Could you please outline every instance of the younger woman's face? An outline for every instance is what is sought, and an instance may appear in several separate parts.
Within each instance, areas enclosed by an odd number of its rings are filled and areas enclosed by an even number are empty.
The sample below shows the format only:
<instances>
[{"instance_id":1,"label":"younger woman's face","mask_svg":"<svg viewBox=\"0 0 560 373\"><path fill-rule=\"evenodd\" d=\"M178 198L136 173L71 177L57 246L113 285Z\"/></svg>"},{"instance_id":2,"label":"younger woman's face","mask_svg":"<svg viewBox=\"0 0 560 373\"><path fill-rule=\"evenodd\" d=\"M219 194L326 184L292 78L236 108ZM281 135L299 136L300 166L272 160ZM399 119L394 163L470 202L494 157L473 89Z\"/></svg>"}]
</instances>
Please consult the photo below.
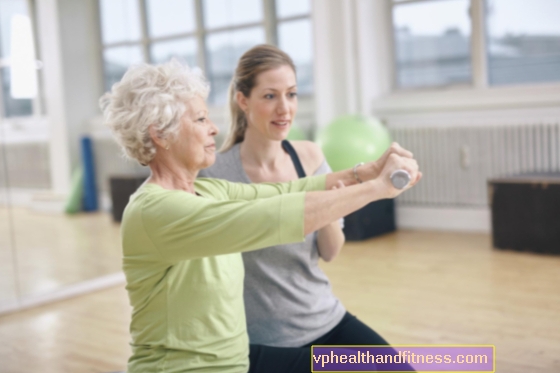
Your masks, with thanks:
<instances>
[{"instance_id":1,"label":"younger woman's face","mask_svg":"<svg viewBox=\"0 0 560 373\"><path fill-rule=\"evenodd\" d=\"M282 140L286 138L290 130L291 125L297 111L298 102L297 97L297 86L295 73L289 65L285 65L263 72L257 76L256 84L247 98L239 91L237 95L238 105L245 111L248 122L248 126L247 131L257 131L258 134L270 140Z\"/></svg>"}]
</instances>

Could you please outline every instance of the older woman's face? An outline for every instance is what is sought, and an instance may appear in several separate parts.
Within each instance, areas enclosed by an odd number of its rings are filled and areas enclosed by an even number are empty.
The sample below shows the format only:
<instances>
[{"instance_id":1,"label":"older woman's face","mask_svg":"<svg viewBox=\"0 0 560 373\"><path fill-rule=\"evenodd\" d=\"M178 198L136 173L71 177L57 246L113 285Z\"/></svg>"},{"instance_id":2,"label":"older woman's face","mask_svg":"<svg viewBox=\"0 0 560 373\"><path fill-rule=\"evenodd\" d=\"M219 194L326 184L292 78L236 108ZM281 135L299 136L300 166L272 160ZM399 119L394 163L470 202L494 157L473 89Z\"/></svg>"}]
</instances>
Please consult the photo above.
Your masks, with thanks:
<instances>
[{"instance_id":1,"label":"older woman's face","mask_svg":"<svg viewBox=\"0 0 560 373\"><path fill-rule=\"evenodd\" d=\"M176 141L171 144L170 149L175 157L181 160L186 167L192 170L199 170L211 166L215 161L215 149L216 149L214 137L218 133L218 129L208 117L207 105L202 97L195 97L187 102L187 109L182 118L181 127Z\"/></svg>"}]
</instances>

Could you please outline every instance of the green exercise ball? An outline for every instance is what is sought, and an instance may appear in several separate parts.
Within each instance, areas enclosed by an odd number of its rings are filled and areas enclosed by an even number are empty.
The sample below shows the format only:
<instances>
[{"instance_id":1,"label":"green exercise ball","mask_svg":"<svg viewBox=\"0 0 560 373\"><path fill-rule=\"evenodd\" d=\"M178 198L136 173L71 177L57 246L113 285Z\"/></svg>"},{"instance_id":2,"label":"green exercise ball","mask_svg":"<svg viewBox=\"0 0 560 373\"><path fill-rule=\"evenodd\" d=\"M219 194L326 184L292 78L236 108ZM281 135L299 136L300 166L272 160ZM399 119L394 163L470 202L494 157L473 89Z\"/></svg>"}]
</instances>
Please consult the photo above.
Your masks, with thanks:
<instances>
[{"instance_id":1,"label":"green exercise ball","mask_svg":"<svg viewBox=\"0 0 560 373\"><path fill-rule=\"evenodd\" d=\"M350 168L360 162L375 161L387 150L391 143L391 138L388 130L379 120L371 117L356 115L346 115L338 118L321 130L318 135L316 141L323 151L327 160L333 171L338 171Z\"/></svg>"},{"instance_id":2,"label":"green exercise ball","mask_svg":"<svg viewBox=\"0 0 560 373\"><path fill-rule=\"evenodd\" d=\"M288 140L293 140L291 141L298 140L307 140L307 137L304 131L293 123L289 133L287 137Z\"/></svg>"}]
</instances>

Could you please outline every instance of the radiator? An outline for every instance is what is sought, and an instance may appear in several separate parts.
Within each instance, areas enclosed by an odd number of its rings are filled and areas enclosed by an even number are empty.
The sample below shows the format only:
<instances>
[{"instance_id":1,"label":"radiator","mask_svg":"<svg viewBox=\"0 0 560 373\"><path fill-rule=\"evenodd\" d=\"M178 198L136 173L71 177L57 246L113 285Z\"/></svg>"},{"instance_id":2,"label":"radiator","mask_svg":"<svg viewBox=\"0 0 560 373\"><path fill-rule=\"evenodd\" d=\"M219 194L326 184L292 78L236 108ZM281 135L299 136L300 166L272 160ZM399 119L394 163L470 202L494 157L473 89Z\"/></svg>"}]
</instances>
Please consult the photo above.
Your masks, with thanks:
<instances>
[{"instance_id":1,"label":"radiator","mask_svg":"<svg viewBox=\"0 0 560 373\"><path fill-rule=\"evenodd\" d=\"M560 171L560 121L545 123L529 123L525 125L476 126L452 127L396 128L390 129L394 140L413 152L423 173L423 179L419 184L399 197L396 202L400 205L409 205L439 207L483 207L488 205L487 182L489 178L527 172L537 172Z\"/></svg>"},{"instance_id":2,"label":"radiator","mask_svg":"<svg viewBox=\"0 0 560 373\"><path fill-rule=\"evenodd\" d=\"M416 186L399 197L396 203L407 206L453 207L484 207L488 205L486 180L490 178L525 172L533 172L560 171L560 121L509 125L446 127L440 126L406 127L390 129L393 139L413 152L424 174L423 180ZM0 155L0 189L5 188L8 176L11 188L49 189L50 185L49 158L48 145L45 141L13 144L0 144L4 148ZM133 161L124 159L119 148L111 137L106 135L93 135L97 183L101 194L107 194L109 189L108 182L109 177L115 175L149 175L149 170ZM4 154L7 158L8 172L4 169Z\"/></svg>"}]
</instances>

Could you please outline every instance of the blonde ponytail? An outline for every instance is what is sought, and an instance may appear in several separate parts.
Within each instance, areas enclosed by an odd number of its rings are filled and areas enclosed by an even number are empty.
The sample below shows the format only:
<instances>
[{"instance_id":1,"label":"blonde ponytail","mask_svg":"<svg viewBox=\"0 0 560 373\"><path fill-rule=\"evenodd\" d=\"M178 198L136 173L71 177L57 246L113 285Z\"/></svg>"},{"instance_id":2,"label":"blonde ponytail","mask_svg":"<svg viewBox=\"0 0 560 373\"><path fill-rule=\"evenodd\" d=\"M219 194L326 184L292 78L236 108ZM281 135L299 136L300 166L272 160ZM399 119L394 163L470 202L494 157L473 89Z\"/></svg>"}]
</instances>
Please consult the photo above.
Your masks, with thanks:
<instances>
[{"instance_id":1,"label":"blonde ponytail","mask_svg":"<svg viewBox=\"0 0 560 373\"><path fill-rule=\"evenodd\" d=\"M234 76L230 84L228 92L229 117L230 123L230 128L226 138L223 143L220 150L221 152L225 152L234 146L234 145L243 141L245 132L247 127L247 119L244 112L239 106L236 99L235 76Z\"/></svg>"}]
</instances>

